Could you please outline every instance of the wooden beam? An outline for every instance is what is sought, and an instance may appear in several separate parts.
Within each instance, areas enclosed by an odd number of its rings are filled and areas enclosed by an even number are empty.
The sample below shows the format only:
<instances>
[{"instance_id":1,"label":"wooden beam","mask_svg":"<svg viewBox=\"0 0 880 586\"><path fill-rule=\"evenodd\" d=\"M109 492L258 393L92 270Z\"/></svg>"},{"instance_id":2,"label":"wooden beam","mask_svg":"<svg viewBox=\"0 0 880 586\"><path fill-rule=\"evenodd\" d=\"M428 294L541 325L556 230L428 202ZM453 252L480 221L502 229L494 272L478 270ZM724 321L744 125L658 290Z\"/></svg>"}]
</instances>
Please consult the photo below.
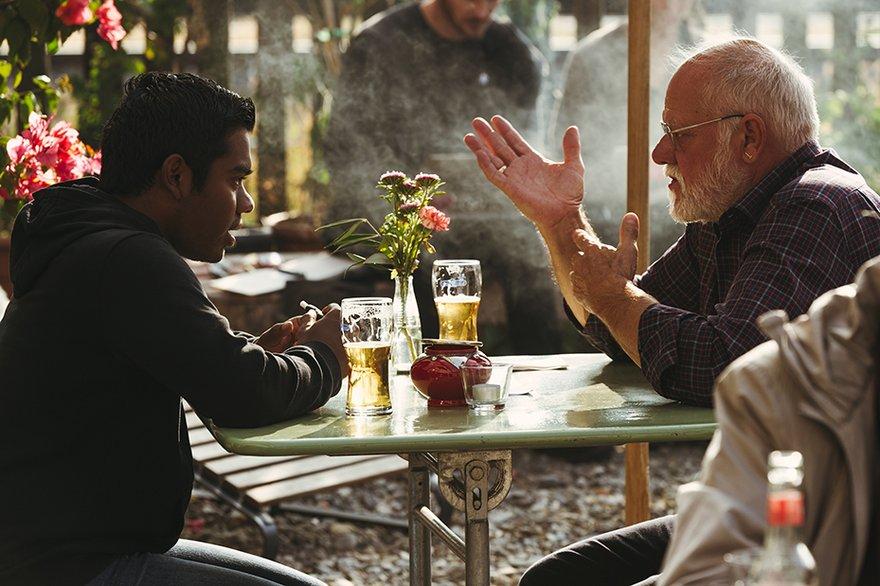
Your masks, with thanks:
<instances>
[{"instance_id":1,"label":"wooden beam","mask_svg":"<svg viewBox=\"0 0 880 586\"><path fill-rule=\"evenodd\" d=\"M639 253L638 270L643 272L648 264L650 256L649 243L649 199L648 194L650 71L650 0L631 0L629 4L628 26L628 143L627 208L639 216L641 227L638 240ZM626 445L626 523L630 524L650 519L649 494L648 443Z\"/></svg>"}]
</instances>

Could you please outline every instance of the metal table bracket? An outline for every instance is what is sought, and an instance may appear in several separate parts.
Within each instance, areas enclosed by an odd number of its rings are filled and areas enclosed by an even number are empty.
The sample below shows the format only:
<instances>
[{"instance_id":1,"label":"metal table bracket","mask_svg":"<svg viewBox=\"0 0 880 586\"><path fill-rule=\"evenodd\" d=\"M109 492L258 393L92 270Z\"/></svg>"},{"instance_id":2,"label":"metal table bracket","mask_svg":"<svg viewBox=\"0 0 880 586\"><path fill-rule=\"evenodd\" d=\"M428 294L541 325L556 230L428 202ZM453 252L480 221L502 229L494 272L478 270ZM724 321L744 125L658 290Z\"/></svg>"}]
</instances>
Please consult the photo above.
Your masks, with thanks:
<instances>
[{"instance_id":1,"label":"metal table bracket","mask_svg":"<svg viewBox=\"0 0 880 586\"><path fill-rule=\"evenodd\" d=\"M450 546L453 552L466 562L466 586L488 586L490 577L488 512L498 506L508 494L512 479L511 451L502 450L453 453L440 453L436 455L412 453L408 456L410 464L409 478L410 550L410 583L416 585L430 585L430 540L431 532ZM441 494L456 509L465 513L466 526L464 542L429 510L429 493L425 485L429 469L438 473Z\"/></svg>"}]
</instances>

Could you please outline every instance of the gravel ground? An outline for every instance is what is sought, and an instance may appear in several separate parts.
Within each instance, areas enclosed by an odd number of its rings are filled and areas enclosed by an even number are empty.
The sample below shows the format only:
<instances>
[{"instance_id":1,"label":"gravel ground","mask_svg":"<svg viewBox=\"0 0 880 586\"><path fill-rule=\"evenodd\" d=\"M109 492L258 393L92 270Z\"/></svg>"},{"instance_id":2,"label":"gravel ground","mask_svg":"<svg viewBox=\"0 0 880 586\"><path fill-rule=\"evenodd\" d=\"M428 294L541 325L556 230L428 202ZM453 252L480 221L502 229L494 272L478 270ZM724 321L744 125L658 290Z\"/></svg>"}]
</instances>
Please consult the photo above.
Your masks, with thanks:
<instances>
[{"instance_id":1,"label":"gravel ground","mask_svg":"<svg viewBox=\"0 0 880 586\"><path fill-rule=\"evenodd\" d=\"M576 462L575 452L515 451L513 455L514 480L507 500L490 513L492 584L515 585L523 571L540 556L585 537L622 526L624 515L624 453L621 447L603 462ZM408 584L408 556L406 531L284 513L277 516L281 539L278 561L324 580L332 586L365 585L399 585ZM232 508L197 494L190 505L184 537L224 545L257 554L261 553L262 537L254 525ZM706 442L652 445L650 457L653 515L660 516L674 511L677 486L696 477ZM406 500L405 478L379 479L366 484L301 499L301 504L403 517ZM441 541L434 540L433 584L453 585L464 584L464 566ZM463 536L463 513L454 514L452 527Z\"/></svg>"}]
</instances>

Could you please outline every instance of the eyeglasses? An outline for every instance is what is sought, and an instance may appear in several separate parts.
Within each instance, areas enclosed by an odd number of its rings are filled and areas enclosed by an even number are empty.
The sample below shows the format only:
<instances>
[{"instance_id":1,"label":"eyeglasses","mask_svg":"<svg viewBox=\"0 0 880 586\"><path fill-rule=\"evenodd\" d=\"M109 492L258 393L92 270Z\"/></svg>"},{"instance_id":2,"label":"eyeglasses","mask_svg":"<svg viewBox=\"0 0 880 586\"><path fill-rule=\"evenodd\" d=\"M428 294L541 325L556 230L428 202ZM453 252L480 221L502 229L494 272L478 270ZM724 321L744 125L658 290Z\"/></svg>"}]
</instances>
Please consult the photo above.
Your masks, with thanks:
<instances>
[{"instance_id":1,"label":"eyeglasses","mask_svg":"<svg viewBox=\"0 0 880 586\"><path fill-rule=\"evenodd\" d=\"M742 117L746 115L743 114L731 114L703 122L687 126L673 130L665 122L661 121L660 124L663 131L670 139L675 150L679 150L680 146L675 135L682 132L706 125L729 119Z\"/></svg>"}]
</instances>

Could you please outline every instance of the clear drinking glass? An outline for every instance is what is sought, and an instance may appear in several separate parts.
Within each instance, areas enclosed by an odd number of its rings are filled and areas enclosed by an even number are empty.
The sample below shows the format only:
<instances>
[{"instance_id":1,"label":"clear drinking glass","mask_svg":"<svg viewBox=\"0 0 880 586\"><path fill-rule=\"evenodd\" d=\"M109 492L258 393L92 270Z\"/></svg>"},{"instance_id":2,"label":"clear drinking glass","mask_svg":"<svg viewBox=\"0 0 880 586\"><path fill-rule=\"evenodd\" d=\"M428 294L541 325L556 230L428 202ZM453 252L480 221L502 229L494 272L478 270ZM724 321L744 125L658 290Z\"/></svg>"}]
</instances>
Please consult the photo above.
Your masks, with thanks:
<instances>
[{"instance_id":1,"label":"clear drinking glass","mask_svg":"<svg viewBox=\"0 0 880 586\"><path fill-rule=\"evenodd\" d=\"M488 412L503 409L506 402L512 369L512 364L473 365L465 364L460 368L464 389L465 400L470 407L478 412Z\"/></svg>"},{"instance_id":2,"label":"clear drinking glass","mask_svg":"<svg viewBox=\"0 0 880 586\"><path fill-rule=\"evenodd\" d=\"M434 262L432 274L433 293L439 319L439 339L470 341L478 341L477 320L482 284L480 261L476 260L439 260Z\"/></svg>"},{"instance_id":3,"label":"clear drinking glass","mask_svg":"<svg viewBox=\"0 0 880 586\"><path fill-rule=\"evenodd\" d=\"M351 370L349 377L346 410L346 415L378 415L390 413L392 409L389 385L389 366L392 330L392 299L375 297L371 298L344 298L341 303L342 323L342 337Z\"/></svg>"}]
</instances>

